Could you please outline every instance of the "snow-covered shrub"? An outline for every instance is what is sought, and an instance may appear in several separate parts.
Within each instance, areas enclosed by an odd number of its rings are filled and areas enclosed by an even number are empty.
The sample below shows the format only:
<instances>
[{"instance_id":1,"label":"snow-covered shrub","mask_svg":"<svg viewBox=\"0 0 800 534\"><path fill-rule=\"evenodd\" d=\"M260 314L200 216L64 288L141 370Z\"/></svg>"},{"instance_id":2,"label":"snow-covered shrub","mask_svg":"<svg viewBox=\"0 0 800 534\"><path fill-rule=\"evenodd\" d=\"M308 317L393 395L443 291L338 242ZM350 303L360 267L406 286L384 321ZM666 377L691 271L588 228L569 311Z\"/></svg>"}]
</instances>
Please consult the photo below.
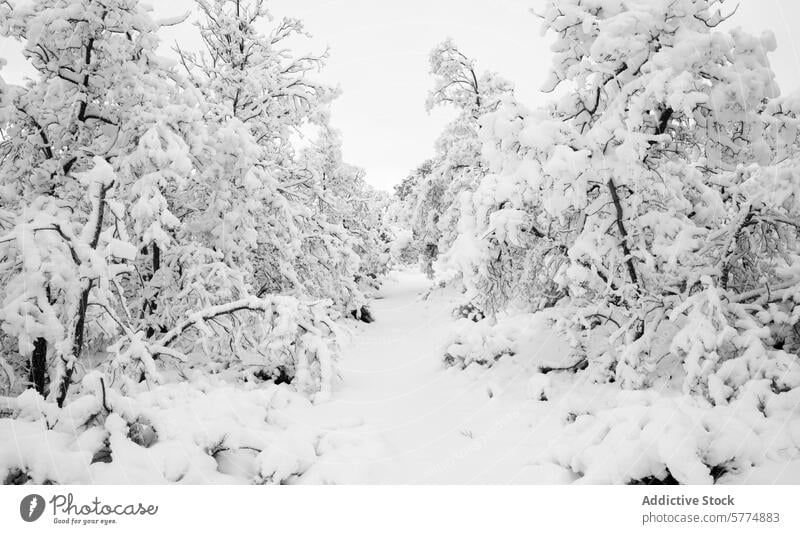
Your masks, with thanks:
<instances>
[{"instance_id":1,"label":"snow-covered shrub","mask_svg":"<svg viewBox=\"0 0 800 534\"><path fill-rule=\"evenodd\" d=\"M474 322L466 318L462 318L455 323L444 353L444 361L447 366L454 366L462 369L474 364L490 366L503 356L512 356L514 340L508 336L506 331L497 331L489 321Z\"/></svg>"},{"instance_id":2,"label":"snow-covered shrub","mask_svg":"<svg viewBox=\"0 0 800 534\"><path fill-rule=\"evenodd\" d=\"M559 336L554 333L551 317L543 313L519 313L500 317L497 321L482 319L476 322L470 319L464 318L457 319L443 349L445 364L463 369L473 364L490 367L502 357L509 356L545 373L562 368L569 370L572 360L565 362L563 358L571 358L572 352L568 344Z\"/></svg>"},{"instance_id":3,"label":"snow-covered shrub","mask_svg":"<svg viewBox=\"0 0 800 534\"><path fill-rule=\"evenodd\" d=\"M527 388L527 395L529 399L540 401L547 401L552 394L551 391L551 380L548 374L539 373L535 373L528 379Z\"/></svg>"},{"instance_id":4,"label":"snow-covered shrub","mask_svg":"<svg viewBox=\"0 0 800 534\"><path fill-rule=\"evenodd\" d=\"M15 483L99 484L120 482L144 484L179 483L292 483L327 454L337 454L339 448L328 443L327 432L297 422L290 414L295 408L307 408L308 400L280 386L271 385L243 388L195 374L190 381L157 386L149 390L142 389L125 396L108 387L108 379L95 371L84 378L74 399L62 408L46 401L31 389L16 398L2 398L0 418L0 481ZM319 443L325 443L324 451L316 452Z\"/></svg>"},{"instance_id":5,"label":"snow-covered shrub","mask_svg":"<svg viewBox=\"0 0 800 534\"><path fill-rule=\"evenodd\" d=\"M414 244L412 231L409 229L401 228L394 231L395 237L390 243L389 253L393 262L400 265L410 265L415 264L418 260L418 254Z\"/></svg>"},{"instance_id":6,"label":"snow-covered shrub","mask_svg":"<svg viewBox=\"0 0 800 534\"><path fill-rule=\"evenodd\" d=\"M335 363L338 353L337 328L328 314L328 302L304 303L293 297L281 296L260 298L251 296L246 298L201 309L190 314L161 336L148 340L142 332L130 334L108 349L113 355L105 365L114 378L110 385L128 390L142 379L150 379L162 384L165 380L155 360L170 359L179 371L187 367L223 372L236 380L290 382L296 390L318 401L327 400L337 371Z\"/></svg>"},{"instance_id":7,"label":"snow-covered shrub","mask_svg":"<svg viewBox=\"0 0 800 534\"><path fill-rule=\"evenodd\" d=\"M445 360L448 364L464 368L473 363L490 367L502 356L513 356L518 365L526 365L527 371L544 375L557 371L572 372L581 371L587 367L587 362L584 356L554 324L561 318L560 312L550 310L536 313L510 312L494 318L488 318L475 321L465 318L458 319L444 347Z\"/></svg>"},{"instance_id":8,"label":"snow-covered shrub","mask_svg":"<svg viewBox=\"0 0 800 534\"><path fill-rule=\"evenodd\" d=\"M485 318L485 314L474 303L468 302L457 306L453 312L455 317L464 318L468 319L474 322L479 322Z\"/></svg>"},{"instance_id":9,"label":"snow-covered shrub","mask_svg":"<svg viewBox=\"0 0 800 534\"><path fill-rule=\"evenodd\" d=\"M546 450L535 461L543 464L554 463L568 469L579 476L578 483L613 484L635 483L642 480L663 481L670 477L682 484L707 484L735 475L746 476L753 468L769 462L782 462L796 457L800 450L795 434L800 428L800 420L792 416L790 404L797 401L797 392L780 394L762 407L749 398L723 406L710 406L702 400L686 396L666 395L656 391L619 391L615 393L597 391L580 397L572 387L554 406L564 412L564 426Z\"/></svg>"}]
</instances>

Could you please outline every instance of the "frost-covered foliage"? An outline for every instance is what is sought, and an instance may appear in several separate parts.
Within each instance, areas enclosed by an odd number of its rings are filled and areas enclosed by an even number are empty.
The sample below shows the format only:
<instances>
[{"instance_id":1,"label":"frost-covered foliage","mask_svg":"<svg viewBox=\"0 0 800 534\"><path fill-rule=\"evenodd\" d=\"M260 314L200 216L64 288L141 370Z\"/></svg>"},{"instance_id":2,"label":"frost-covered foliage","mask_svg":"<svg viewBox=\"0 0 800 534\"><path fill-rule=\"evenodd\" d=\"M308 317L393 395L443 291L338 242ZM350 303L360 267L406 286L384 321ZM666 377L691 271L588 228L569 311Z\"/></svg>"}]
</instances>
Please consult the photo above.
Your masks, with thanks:
<instances>
[{"instance_id":1,"label":"frost-covered foliage","mask_svg":"<svg viewBox=\"0 0 800 534\"><path fill-rule=\"evenodd\" d=\"M479 73L474 60L466 57L449 38L430 53L430 70L435 82L426 102L427 110L442 106L454 107L458 115L445 128L436 142L436 154L433 159L426 161L397 187L396 195L403 206L409 226L413 229L416 246L426 272L433 277L433 262L448 250L456 238L460 213L459 197L461 193L473 190L486 173L480 155L481 145L478 135L480 118L495 110L502 96L511 92L511 84L491 72Z\"/></svg>"},{"instance_id":2,"label":"frost-covered foliage","mask_svg":"<svg viewBox=\"0 0 800 534\"><path fill-rule=\"evenodd\" d=\"M683 391L721 406L741 398L758 383L764 401L800 386L796 324L798 320L798 232L800 217L796 183L798 98L780 96L766 55L777 46L770 32L755 37L739 29L722 30L724 4L716 0L671 0L640 2L550 0L539 13L545 29L555 36L553 61L545 92L564 87L550 104L532 112L508 95L496 111L480 118L481 162L489 170L477 185L460 195L459 232L447 259L463 276L468 300L489 314L512 309L535 310L556 305L558 329L571 337L576 355L583 358L591 377L633 388L646 388L659 379L658 361L674 356L684 365Z\"/></svg>"},{"instance_id":3,"label":"frost-covered foliage","mask_svg":"<svg viewBox=\"0 0 800 534\"><path fill-rule=\"evenodd\" d=\"M342 158L341 138L337 131L326 126L311 146L304 151L313 180L309 184L315 196L309 198L314 221L326 221L317 228L318 236L316 240L307 240L304 245L312 248L304 253L307 268L313 267L316 274L309 272L307 278L314 280L319 289L311 293L334 298L329 294L332 288L345 294L338 299L348 304L350 310L357 309L364 305L363 292L378 288L380 276L386 274L389 262L388 249L389 235L384 219L384 213L387 202L386 195L375 189L364 180L365 172L361 169L345 163ZM336 258L337 253L343 257Z\"/></svg>"},{"instance_id":4,"label":"frost-covered foliage","mask_svg":"<svg viewBox=\"0 0 800 534\"><path fill-rule=\"evenodd\" d=\"M360 170L343 162L338 134L328 125L328 106L337 91L313 79L311 74L322 67L326 56L294 53L288 46L291 40L306 36L301 20L286 18L271 22L269 33L262 33L262 24L272 19L264 1L204 0L197 3L205 17L198 25L206 49L198 53L177 49L188 78L205 97L210 119L221 132L215 136L226 159L209 161L211 175L232 177L221 185L226 189L219 197L217 210L226 218L226 226L212 228L227 248L243 239L241 257L251 261L258 293L294 292L332 300L343 312L363 306L363 295L356 283L366 269L376 276L383 273L378 257L380 225L364 230L376 215L365 212L374 207L367 202L369 189ZM293 134L304 125L319 129L318 140L300 151L293 142ZM232 210L232 202L238 197L247 210Z\"/></svg>"},{"instance_id":5,"label":"frost-covered foliage","mask_svg":"<svg viewBox=\"0 0 800 534\"><path fill-rule=\"evenodd\" d=\"M339 143L331 133L323 133L320 142L301 150L295 133L306 126L328 132L328 106L336 91L312 79L325 58L293 53L287 42L304 34L300 20L272 20L262 1L222 0L197 2L202 16L198 28L206 48L202 54L179 50L177 63L158 56L158 28L181 20L159 22L136 0L41 0L0 6L0 33L22 42L24 54L36 73L23 87L0 83L0 274L0 388L16 391L28 384L63 407L73 382L94 366L106 370L108 387L132 390L138 382L167 382L193 368L233 373L236 380L287 382L317 400L326 398L336 373L337 331L332 318L363 304L362 277L383 273L380 216L361 172L342 162Z\"/></svg>"}]
</instances>

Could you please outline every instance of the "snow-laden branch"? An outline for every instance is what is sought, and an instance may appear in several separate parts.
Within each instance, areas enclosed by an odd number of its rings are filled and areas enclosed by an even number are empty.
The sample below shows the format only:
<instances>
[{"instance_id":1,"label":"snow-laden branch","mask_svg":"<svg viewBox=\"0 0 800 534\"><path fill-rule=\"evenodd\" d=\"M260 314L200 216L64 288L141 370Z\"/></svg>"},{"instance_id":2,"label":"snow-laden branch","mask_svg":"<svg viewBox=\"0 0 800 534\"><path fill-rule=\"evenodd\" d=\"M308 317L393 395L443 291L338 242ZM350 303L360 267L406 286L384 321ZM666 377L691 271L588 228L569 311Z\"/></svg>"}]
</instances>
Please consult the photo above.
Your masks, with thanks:
<instances>
[{"instance_id":1,"label":"snow-laden branch","mask_svg":"<svg viewBox=\"0 0 800 534\"><path fill-rule=\"evenodd\" d=\"M218 316L232 314L244 310L267 312L271 306L271 302L266 299L262 299L254 296L250 296L233 302L209 307L197 312L192 313L187 319L170 330L159 339L155 346L167 347L189 328L197 328L208 320Z\"/></svg>"}]
</instances>

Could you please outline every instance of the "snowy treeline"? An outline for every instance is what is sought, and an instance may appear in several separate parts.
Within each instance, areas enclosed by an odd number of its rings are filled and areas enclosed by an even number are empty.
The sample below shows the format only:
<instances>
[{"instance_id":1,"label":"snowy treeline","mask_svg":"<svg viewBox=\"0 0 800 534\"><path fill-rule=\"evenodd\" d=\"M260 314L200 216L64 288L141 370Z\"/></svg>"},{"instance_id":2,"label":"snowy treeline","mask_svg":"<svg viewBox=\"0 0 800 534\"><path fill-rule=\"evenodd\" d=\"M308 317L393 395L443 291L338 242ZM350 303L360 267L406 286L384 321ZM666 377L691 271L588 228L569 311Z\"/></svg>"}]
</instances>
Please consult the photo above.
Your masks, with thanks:
<instances>
[{"instance_id":1,"label":"snowy treeline","mask_svg":"<svg viewBox=\"0 0 800 534\"><path fill-rule=\"evenodd\" d=\"M687 419L730 405L748 432L763 432L767 421L793 417L800 398L800 306L800 195L798 138L799 94L780 95L767 56L777 45L769 30L757 36L735 28L735 8L719 0L548 0L534 10L553 41L550 74L543 91L552 95L547 104L531 110L516 99L509 83L493 73L484 72L449 40L433 51L429 62L435 83L427 103L455 105L459 114L440 135L436 153L395 189L401 216L414 233L407 254L418 253L429 271L453 272L464 293L458 314L470 318L455 332L443 358L451 366L489 365L519 348L520 314L545 313L560 334L570 341L571 355L560 367L540 365L540 373L577 372L576 381L617 384L622 389L684 394L689 408L676 413L629 411L636 424L619 435L592 440L611 457L619 439L650 440L647 420ZM645 467L638 477L664 480L668 474L682 482L703 481L752 466L751 450L764 452L768 440L720 456L708 453L717 437L704 422L697 427L711 442L684 456L685 463L669 464L669 450L654 467ZM562 448L558 463L579 474L587 472L585 444ZM610 431L599 421L620 420L613 410L582 426L588 435ZM627 481L618 469L613 477L598 476L595 481ZM686 439L695 439L697 430L687 426ZM639 400L649 407L661 401Z\"/></svg>"},{"instance_id":2,"label":"snowy treeline","mask_svg":"<svg viewBox=\"0 0 800 534\"><path fill-rule=\"evenodd\" d=\"M384 268L378 194L365 183L362 171L342 162L339 136L327 123L328 106L336 91L314 80L313 71L321 67L325 57L297 55L283 42L303 32L301 21L286 18L273 22L267 35L256 29L269 15L262 2L198 1L204 17L198 26L206 50L194 53L178 48L179 64L156 56L158 27L178 21L155 21L136 1L118 1L45 1L17 9L2 7L3 33L24 42L24 53L38 74L23 87L2 85L2 281L3 361L9 380L26 379L26 363L37 390L63 404L76 368L86 352L107 352L104 363L121 381L159 380L156 359L184 361L193 353L226 368L238 367L251 378L286 376L320 392L327 389L331 371L329 314L361 309L366 288ZM292 133L308 125L316 127L316 138L298 148Z\"/></svg>"},{"instance_id":3,"label":"snowy treeline","mask_svg":"<svg viewBox=\"0 0 800 534\"><path fill-rule=\"evenodd\" d=\"M203 50L175 49L175 60L158 56L159 28L185 22L156 20L138 0L38 0L0 3L0 33L18 40L36 74L22 86L0 83L0 392L17 393L29 386L61 408L80 396L98 394L105 404L112 388L124 396L197 370L252 382L291 382L295 389L320 401L329 395L338 351L335 318L352 313L360 316L368 293L386 268L386 241L379 210L386 197L365 183L363 171L342 161L340 136L329 124L329 107L338 90L315 80L315 72L324 66L326 56L298 53L288 46L306 36L301 20L271 17L263 0L197 0Z\"/></svg>"}]
</instances>

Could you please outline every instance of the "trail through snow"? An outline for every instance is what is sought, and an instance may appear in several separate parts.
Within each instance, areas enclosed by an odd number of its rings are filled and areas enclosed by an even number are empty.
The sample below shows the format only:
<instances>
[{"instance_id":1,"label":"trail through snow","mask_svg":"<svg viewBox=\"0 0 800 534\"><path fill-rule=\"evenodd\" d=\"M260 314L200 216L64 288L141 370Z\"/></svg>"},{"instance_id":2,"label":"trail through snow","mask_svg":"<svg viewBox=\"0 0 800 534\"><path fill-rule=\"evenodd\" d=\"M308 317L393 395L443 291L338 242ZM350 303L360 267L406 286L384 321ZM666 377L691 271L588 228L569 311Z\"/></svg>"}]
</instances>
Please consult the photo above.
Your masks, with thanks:
<instances>
[{"instance_id":1,"label":"trail through snow","mask_svg":"<svg viewBox=\"0 0 800 534\"><path fill-rule=\"evenodd\" d=\"M454 321L452 300L440 297L424 299L431 282L421 273L402 271L393 273L372 305L376 323L356 325L352 340L344 349L340 364L342 380L330 401L293 415L303 422L332 430L327 438L345 442L333 444L339 454L325 456L327 479L331 481L382 483L507 483L564 482L565 472L542 472L542 468L526 465L533 453L545 444L541 437L550 423L548 415L528 405L525 396L525 377L520 368L500 385L472 373L445 368L442 362L443 350Z\"/></svg>"},{"instance_id":2,"label":"trail through snow","mask_svg":"<svg viewBox=\"0 0 800 534\"><path fill-rule=\"evenodd\" d=\"M750 443L687 423L694 408L675 391L625 391L610 383L594 383L587 374L553 373L545 377L537 372L539 364L562 366L570 364L570 347L549 326L544 314L524 315L513 356L502 357L490 367L473 364L465 369L444 366L443 357L456 325L452 312L460 300L452 290L429 291L431 284L420 272L400 271L392 274L371 306L377 322L354 326L350 343L345 345L340 362L341 378L330 402L295 409L288 415L302 426L322 430L317 462L300 478L305 483L477 484L546 484L635 480L668 469L687 480L692 469L708 474L696 455L707 447L735 450L734 455L767 453L757 467L725 475L719 483L783 483L799 479L800 461L774 450L790 444L790 431L778 424L762 435ZM742 427L745 415L727 408L717 408L715 423ZM546 382L546 403L541 397L541 381Z\"/></svg>"}]
</instances>

